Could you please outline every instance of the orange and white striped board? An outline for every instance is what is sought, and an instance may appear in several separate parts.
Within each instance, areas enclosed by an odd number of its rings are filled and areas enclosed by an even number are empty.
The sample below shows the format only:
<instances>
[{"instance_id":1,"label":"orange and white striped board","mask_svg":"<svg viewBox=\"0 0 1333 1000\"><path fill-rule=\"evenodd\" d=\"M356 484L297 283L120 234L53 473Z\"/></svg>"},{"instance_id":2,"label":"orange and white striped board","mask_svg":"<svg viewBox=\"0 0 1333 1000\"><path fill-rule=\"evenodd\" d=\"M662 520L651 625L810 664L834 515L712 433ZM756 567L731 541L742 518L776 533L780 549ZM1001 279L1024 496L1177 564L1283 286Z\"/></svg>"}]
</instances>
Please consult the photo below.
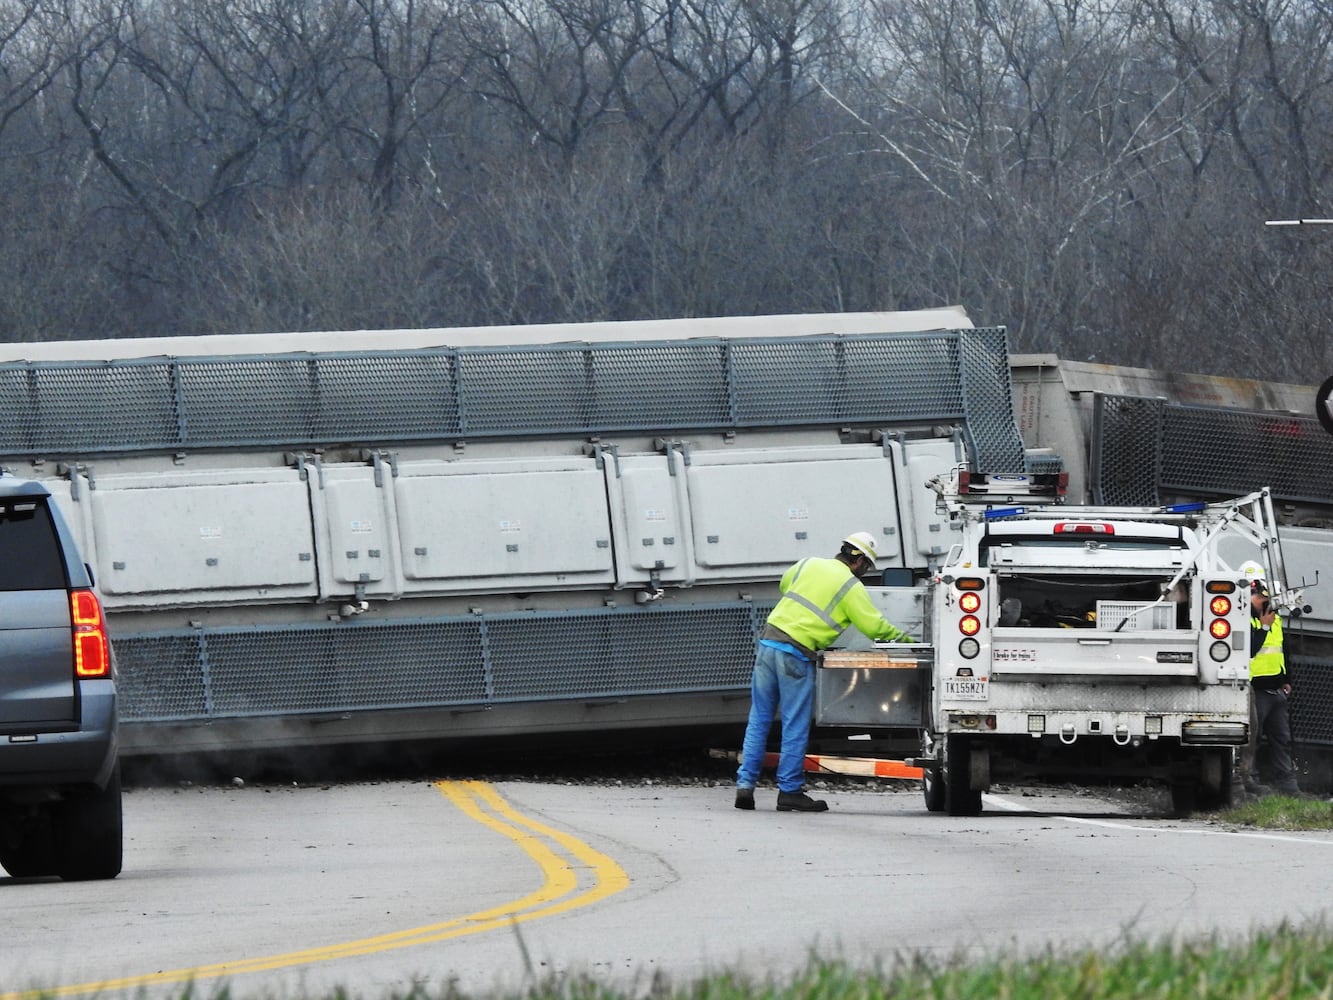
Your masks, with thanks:
<instances>
[{"instance_id":1,"label":"orange and white striped board","mask_svg":"<svg viewBox=\"0 0 1333 1000\"><path fill-rule=\"evenodd\" d=\"M830 756L824 755L805 755L803 768L806 772L839 774L866 777L919 779L923 776L921 768L908 765L900 760ZM764 760L764 767L776 768L779 754L767 753Z\"/></svg>"}]
</instances>

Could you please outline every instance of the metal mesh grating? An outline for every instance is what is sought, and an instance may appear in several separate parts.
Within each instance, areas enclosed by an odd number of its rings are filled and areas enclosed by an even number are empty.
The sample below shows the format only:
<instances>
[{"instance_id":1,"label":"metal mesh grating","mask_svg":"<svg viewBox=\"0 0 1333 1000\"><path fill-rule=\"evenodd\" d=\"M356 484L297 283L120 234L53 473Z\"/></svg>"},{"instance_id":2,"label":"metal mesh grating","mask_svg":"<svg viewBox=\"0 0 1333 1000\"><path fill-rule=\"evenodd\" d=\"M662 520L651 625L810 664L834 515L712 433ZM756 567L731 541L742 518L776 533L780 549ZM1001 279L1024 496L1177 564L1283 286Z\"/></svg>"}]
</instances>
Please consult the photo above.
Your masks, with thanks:
<instances>
[{"instance_id":1,"label":"metal mesh grating","mask_svg":"<svg viewBox=\"0 0 1333 1000\"><path fill-rule=\"evenodd\" d=\"M29 457L256 446L316 447L331 443L367 444L498 436L857 423L873 426L905 421L967 421L989 467L1021 469L1021 446L1013 418L1003 330L962 330L946 332L539 347L254 356L58 364L15 363L0 365L0 455Z\"/></svg>"},{"instance_id":2,"label":"metal mesh grating","mask_svg":"<svg viewBox=\"0 0 1333 1000\"><path fill-rule=\"evenodd\" d=\"M457 408L453 387L453 357L445 352L413 354L229 359L180 363L182 395L187 402L182 445L210 445L236 443L259 444L362 440L384 437L408 440L457 434Z\"/></svg>"},{"instance_id":3,"label":"metal mesh grating","mask_svg":"<svg viewBox=\"0 0 1333 1000\"><path fill-rule=\"evenodd\" d=\"M1326 434L1316 419L1302 416L1169 404L1158 398L1098 395L1094 411L1094 434L1091 454L1094 501L1107 504L1148 505L1159 503L1161 487L1185 495L1241 495L1268 485L1275 498L1325 503L1333 499L1333 436Z\"/></svg>"},{"instance_id":4,"label":"metal mesh grating","mask_svg":"<svg viewBox=\"0 0 1333 1000\"><path fill-rule=\"evenodd\" d=\"M201 654L202 632L192 631L113 638L113 645L117 662L117 686L120 717L126 721L193 719L211 716Z\"/></svg>"},{"instance_id":5,"label":"metal mesh grating","mask_svg":"<svg viewBox=\"0 0 1333 1000\"><path fill-rule=\"evenodd\" d=\"M122 716L129 721L163 721L210 717L236 717L485 702L485 690L479 632L475 621L461 619L386 625L345 624L265 629L203 629L187 633L117 637L114 642L122 673ZM162 670L154 659L165 650L174 654L169 670Z\"/></svg>"},{"instance_id":6,"label":"metal mesh grating","mask_svg":"<svg viewBox=\"0 0 1333 1000\"><path fill-rule=\"evenodd\" d=\"M745 601L726 605L470 616L376 624L353 623L265 628L231 628L116 636L114 643L120 671L121 715L128 722L152 722L463 705L482 707L491 703L747 689L758 616L768 612Z\"/></svg>"},{"instance_id":7,"label":"metal mesh grating","mask_svg":"<svg viewBox=\"0 0 1333 1000\"><path fill-rule=\"evenodd\" d=\"M312 381L316 376L315 362L306 357L275 359L234 359L205 364L184 364L180 365L182 394L188 401L182 443L196 443L208 438L230 441L253 440L263 442L312 440L316 418Z\"/></svg>"},{"instance_id":8,"label":"metal mesh grating","mask_svg":"<svg viewBox=\"0 0 1333 1000\"><path fill-rule=\"evenodd\" d=\"M890 337L839 337L811 338L798 343L787 341L743 341L733 344L731 354L737 393L737 423L747 426L803 424L831 421L858 422L959 419L964 413L959 367L958 334L951 333Z\"/></svg>"},{"instance_id":9,"label":"metal mesh grating","mask_svg":"<svg viewBox=\"0 0 1333 1000\"><path fill-rule=\"evenodd\" d=\"M598 348L592 354L597 408L593 424L614 427L677 427L730 425L732 419L726 372L725 345L720 343L666 344Z\"/></svg>"},{"instance_id":10,"label":"metal mesh grating","mask_svg":"<svg viewBox=\"0 0 1333 1000\"><path fill-rule=\"evenodd\" d=\"M969 418L968 430L975 452L976 468L991 472L1023 472L1025 467L1023 444L1014 421L1007 337L1004 328L983 328L970 331L960 341L961 350L960 365L966 412Z\"/></svg>"},{"instance_id":11,"label":"metal mesh grating","mask_svg":"<svg viewBox=\"0 0 1333 1000\"><path fill-rule=\"evenodd\" d=\"M1028 472L1036 474L1054 474L1064 471L1064 464L1063 457L1058 455L1027 455L1025 460Z\"/></svg>"},{"instance_id":12,"label":"metal mesh grating","mask_svg":"<svg viewBox=\"0 0 1333 1000\"><path fill-rule=\"evenodd\" d=\"M494 667L495 700L501 701L700 691L748 687L755 639L750 604L608 613L601 612L546 614L495 622L487 628Z\"/></svg>"},{"instance_id":13,"label":"metal mesh grating","mask_svg":"<svg viewBox=\"0 0 1333 1000\"><path fill-rule=\"evenodd\" d=\"M318 367L320 406L316 436L325 439L405 438L418 439L457 434L460 428L456 390L456 358L451 351L393 355L321 356ZM366 387L373 389L373 398L367 398Z\"/></svg>"},{"instance_id":14,"label":"metal mesh grating","mask_svg":"<svg viewBox=\"0 0 1333 1000\"><path fill-rule=\"evenodd\" d=\"M1319 745L1333 745L1333 660L1294 655L1291 659L1291 670L1294 692L1291 707L1291 725L1293 740L1296 744Z\"/></svg>"},{"instance_id":15,"label":"metal mesh grating","mask_svg":"<svg viewBox=\"0 0 1333 1000\"><path fill-rule=\"evenodd\" d=\"M1090 473L1093 503L1122 506L1151 506L1160 503L1158 490L1162 458L1160 442L1164 401L1156 398L1106 395L1095 396L1090 462Z\"/></svg>"},{"instance_id":16,"label":"metal mesh grating","mask_svg":"<svg viewBox=\"0 0 1333 1000\"><path fill-rule=\"evenodd\" d=\"M1333 436L1328 435L1316 419L1292 415L1168 405L1164 415L1162 482L1175 489L1230 495L1247 493L1267 485L1278 498L1324 502L1333 499Z\"/></svg>"},{"instance_id":17,"label":"metal mesh grating","mask_svg":"<svg viewBox=\"0 0 1333 1000\"><path fill-rule=\"evenodd\" d=\"M173 365L162 361L97 364L6 366L0 369L0 441L10 453L38 456L77 450L118 450L122 441L170 442L180 436Z\"/></svg>"},{"instance_id":18,"label":"metal mesh grating","mask_svg":"<svg viewBox=\"0 0 1333 1000\"><path fill-rule=\"evenodd\" d=\"M575 345L564 348L496 350L463 350L459 357L466 433L531 433L535 431L578 431L730 425L731 420L721 343L696 342L687 344L612 345L593 348Z\"/></svg>"},{"instance_id":19,"label":"metal mesh grating","mask_svg":"<svg viewBox=\"0 0 1333 1000\"><path fill-rule=\"evenodd\" d=\"M208 638L208 652L215 714L238 716L271 712L290 713L468 703L484 699L485 692L480 649L474 622L457 621L381 626L310 627L262 632L262 643L253 632L223 632Z\"/></svg>"}]
</instances>

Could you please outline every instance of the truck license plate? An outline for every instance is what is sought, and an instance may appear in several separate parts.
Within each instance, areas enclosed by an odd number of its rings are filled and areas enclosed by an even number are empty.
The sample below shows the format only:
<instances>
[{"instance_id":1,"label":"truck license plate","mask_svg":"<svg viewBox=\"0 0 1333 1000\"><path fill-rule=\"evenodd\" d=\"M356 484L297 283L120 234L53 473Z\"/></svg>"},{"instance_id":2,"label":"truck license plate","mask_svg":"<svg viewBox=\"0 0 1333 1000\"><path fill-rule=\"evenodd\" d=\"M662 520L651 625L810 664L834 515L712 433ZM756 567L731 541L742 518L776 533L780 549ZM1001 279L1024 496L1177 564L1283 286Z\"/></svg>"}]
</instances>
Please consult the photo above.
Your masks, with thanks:
<instances>
[{"instance_id":1,"label":"truck license plate","mask_svg":"<svg viewBox=\"0 0 1333 1000\"><path fill-rule=\"evenodd\" d=\"M948 700L975 701L984 701L988 699L988 678L946 677L943 681L943 697Z\"/></svg>"}]
</instances>

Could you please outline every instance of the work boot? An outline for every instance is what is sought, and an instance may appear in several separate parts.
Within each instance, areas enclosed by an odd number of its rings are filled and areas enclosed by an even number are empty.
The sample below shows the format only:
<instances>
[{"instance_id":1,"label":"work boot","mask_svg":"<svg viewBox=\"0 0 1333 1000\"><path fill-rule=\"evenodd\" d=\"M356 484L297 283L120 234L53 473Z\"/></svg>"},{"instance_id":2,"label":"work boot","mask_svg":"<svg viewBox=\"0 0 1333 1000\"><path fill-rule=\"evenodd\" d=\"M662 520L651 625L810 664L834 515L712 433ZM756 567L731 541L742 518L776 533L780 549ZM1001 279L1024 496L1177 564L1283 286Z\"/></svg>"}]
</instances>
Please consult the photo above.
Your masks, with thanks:
<instances>
[{"instance_id":1,"label":"work boot","mask_svg":"<svg viewBox=\"0 0 1333 1000\"><path fill-rule=\"evenodd\" d=\"M828 805L826 801L813 799L803 792L779 792L776 807L778 811L820 812L828 811Z\"/></svg>"},{"instance_id":2,"label":"work boot","mask_svg":"<svg viewBox=\"0 0 1333 1000\"><path fill-rule=\"evenodd\" d=\"M1273 789L1269 786L1249 777L1243 778L1243 788L1246 793L1252 796L1262 797L1273 794Z\"/></svg>"},{"instance_id":3,"label":"work boot","mask_svg":"<svg viewBox=\"0 0 1333 1000\"><path fill-rule=\"evenodd\" d=\"M736 809L749 810L755 810L754 790L751 788L737 788L734 805Z\"/></svg>"}]
</instances>

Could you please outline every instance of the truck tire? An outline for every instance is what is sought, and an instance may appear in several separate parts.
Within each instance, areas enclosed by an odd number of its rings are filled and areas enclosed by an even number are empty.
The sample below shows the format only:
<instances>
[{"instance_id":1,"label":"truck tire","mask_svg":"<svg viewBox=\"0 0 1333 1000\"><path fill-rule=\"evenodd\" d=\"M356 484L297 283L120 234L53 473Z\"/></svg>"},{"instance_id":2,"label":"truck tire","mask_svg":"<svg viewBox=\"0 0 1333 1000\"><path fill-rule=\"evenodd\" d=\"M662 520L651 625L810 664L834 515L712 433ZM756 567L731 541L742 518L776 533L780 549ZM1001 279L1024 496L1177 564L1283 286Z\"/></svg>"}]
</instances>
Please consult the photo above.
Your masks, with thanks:
<instances>
[{"instance_id":1,"label":"truck tire","mask_svg":"<svg viewBox=\"0 0 1333 1000\"><path fill-rule=\"evenodd\" d=\"M1176 815L1186 815L1198 811L1214 811L1229 807L1233 799L1232 773L1234 766L1234 750L1224 747L1193 751L1185 758L1189 763L1185 776L1173 779L1171 785L1172 810Z\"/></svg>"},{"instance_id":2,"label":"truck tire","mask_svg":"<svg viewBox=\"0 0 1333 1000\"><path fill-rule=\"evenodd\" d=\"M121 873L123 853L123 832L120 770L117 764L104 790L94 786L59 803L54 817L58 860L58 873L64 880L73 881L114 878Z\"/></svg>"},{"instance_id":3,"label":"truck tire","mask_svg":"<svg viewBox=\"0 0 1333 1000\"><path fill-rule=\"evenodd\" d=\"M942 812L946 807L946 789L941 770L937 767L923 767L922 785L926 809L930 812ZM928 759L934 759L936 755L936 744L927 734L923 734L922 743L923 751L922 756Z\"/></svg>"},{"instance_id":4,"label":"truck tire","mask_svg":"<svg viewBox=\"0 0 1333 1000\"><path fill-rule=\"evenodd\" d=\"M1234 750L1226 747L1203 750L1199 755L1199 768L1200 776L1195 798L1195 809L1202 811L1214 811L1230 807L1233 800L1233 789L1232 776L1234 769Z\"/></svg>"},{"instance_id":5,"label":"truck tire","mask_svg":"<svg viewBox=\"0 0 1333 1000\"><path fill-rule=\"evenodd\" d=\"M943 781L945 787L947 813L952 816L976 816L982 812L982 790L972 788L972 742L967 736L951 735L946 737L945 746Z\"/></svg>"},{"instance_id":6,"label":"truck tire","mask_svg":"<svg viewBox=\"0 0 1333 1000\"><path fill-rule=\"evenodd\" d=\"M1185 817L1196 811L1198 794L1198 784L1194 781L1173 781L1170 786L1172 814L1177 817Z\"/></svg>"}]
</instances>

